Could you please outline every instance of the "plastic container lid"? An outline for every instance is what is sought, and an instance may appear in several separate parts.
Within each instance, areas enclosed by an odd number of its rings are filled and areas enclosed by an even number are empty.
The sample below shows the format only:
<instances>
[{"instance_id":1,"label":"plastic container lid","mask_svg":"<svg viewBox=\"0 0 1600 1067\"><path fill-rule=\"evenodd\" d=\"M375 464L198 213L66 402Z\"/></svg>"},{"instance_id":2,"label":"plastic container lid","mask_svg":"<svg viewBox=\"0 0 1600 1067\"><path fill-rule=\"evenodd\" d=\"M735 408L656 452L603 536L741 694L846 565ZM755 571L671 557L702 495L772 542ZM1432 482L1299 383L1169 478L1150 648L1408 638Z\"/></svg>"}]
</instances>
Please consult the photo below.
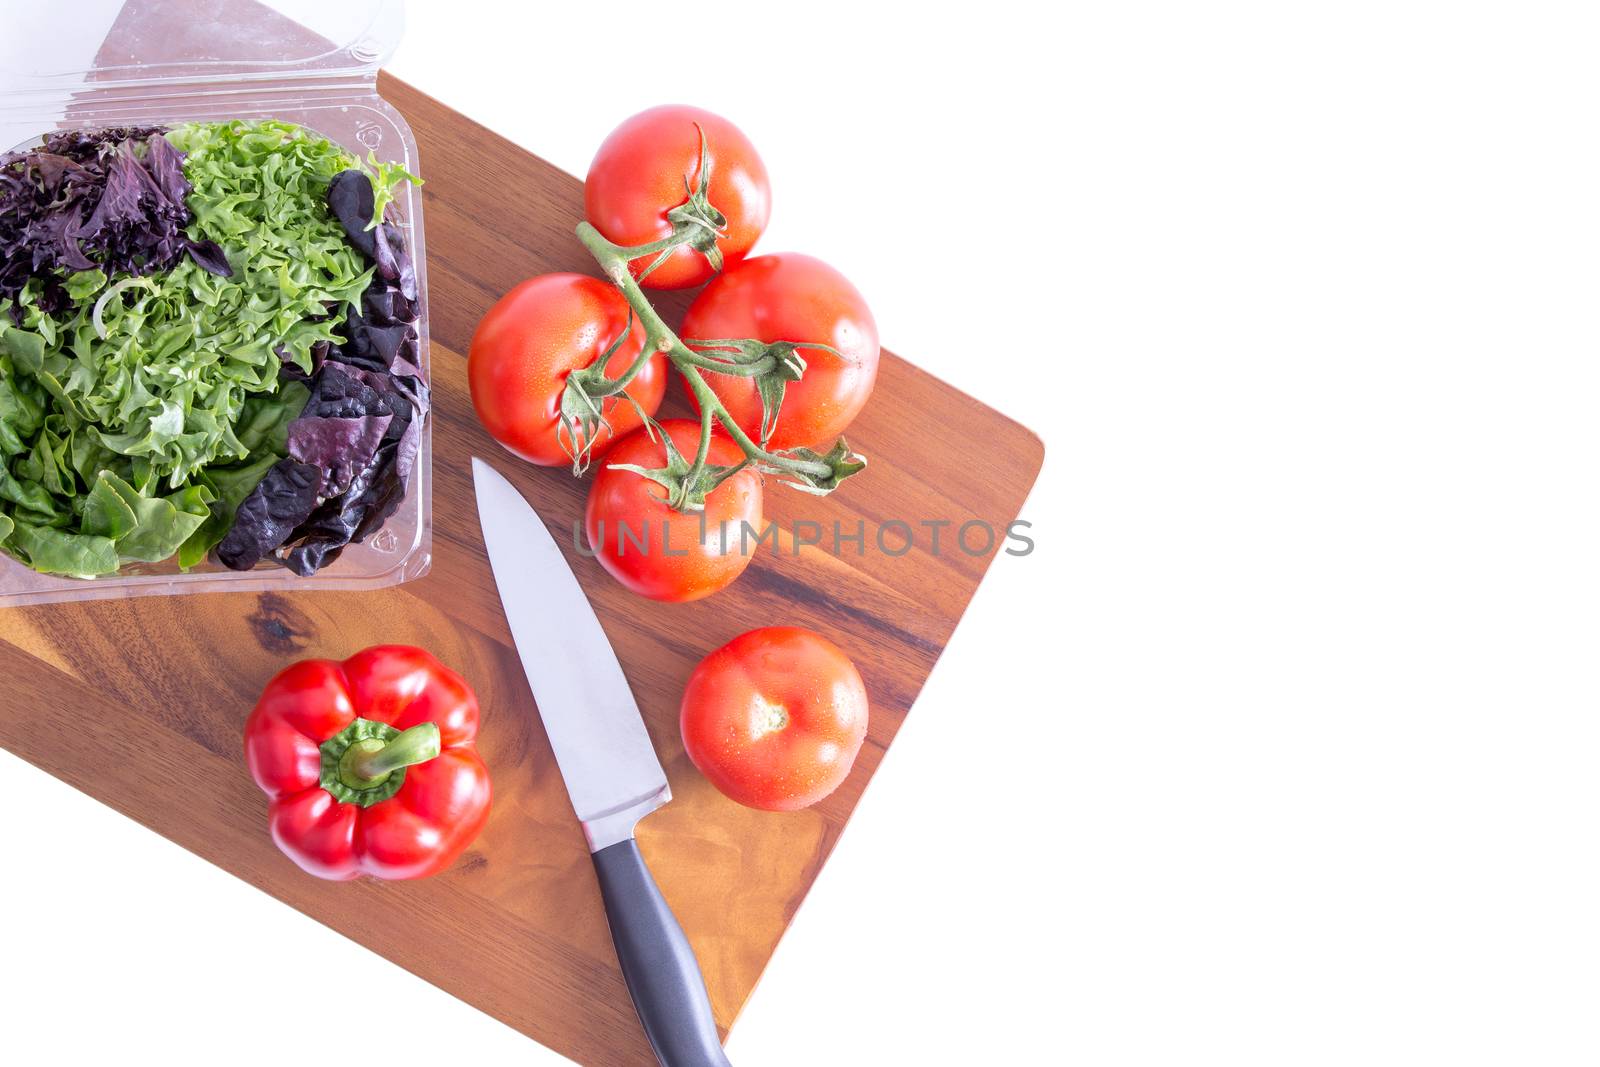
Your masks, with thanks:
<instances>
[{"instance_id":1,"label":"plastic container lid","mask_svg":"<svg viewBox=\"0 0 1600 1067\"><path fill-rule=\"evenodd\" d=\"M53 0L11 7L0 43L0 150L37 144L41 134L63 128L271 118L300 124L334 140L359 156L399 163L420 175L415 142L403 120L376 92L377 69L395 51L403 30L403 0ZM184 574L174 564L128 564L118 573L88 580L39 574L0 552L0 607L54 601L198 592L378 588L422 576L431 563L431 414L403 504L367 542L350 545L338 560L307 578L266 563L251 571L233 572L210 561ZM409 184L401 187L391 208L409 246L417 272L421 369L428 375L429 335L421 195Z\"/></svg>"},{"instance_id":2,"label":"plastic container lid","mask_svg":"<svg viewBox=\"0 0 1600 1067\"><path fill-rule=\"evenodd\" d=\"M214 92L231 83L247 82L261 88L273 83L374 84L377 68L391 56L403 32L403 0L58 0L12 7L0 51L0 148L36 131L41 117L57 114L88 97L122 100Z\"/></svg>"},{"instance_id":3,"label":"plastic container lid","mask_svg":"<svg viewBox=\"0 0 1600 1067\"><path fill-rule=\"evenodd\" d=\"M0 87L9 92L55 88L88 80L146 86L188 82L292 77L314 72L371 75L392 53L403 31L403 5L397 0L73 0L69 3L31 5L8 14L8 37L25 43L14 65L0 71Z\"/></svg>"}]
</instances>

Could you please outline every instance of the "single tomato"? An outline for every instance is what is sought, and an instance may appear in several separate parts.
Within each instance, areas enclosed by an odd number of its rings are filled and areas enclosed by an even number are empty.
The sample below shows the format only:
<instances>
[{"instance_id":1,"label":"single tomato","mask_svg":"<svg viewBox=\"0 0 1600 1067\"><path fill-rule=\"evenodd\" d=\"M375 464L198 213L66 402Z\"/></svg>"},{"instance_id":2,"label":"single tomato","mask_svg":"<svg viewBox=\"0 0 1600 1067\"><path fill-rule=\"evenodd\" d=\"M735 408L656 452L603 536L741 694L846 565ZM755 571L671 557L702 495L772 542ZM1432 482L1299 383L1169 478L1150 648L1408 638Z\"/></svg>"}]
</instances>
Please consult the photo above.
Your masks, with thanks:
<instances>
[{"instance_id":1,"label":"single tomato","mask_svg":"<svg viewBox=\"0 0 1600 1067\"><path fill-rule=\"evenodd\" d=\"M724 794L743 805L766 810L791 811L810 806L834 791L846 778L866 736L869 704L861 677L850 659L837 645L816 633L799 627L770 627L749 631L708 655L691 674L681 705L681 728L685 749L697 768Z\"/></svg>"},{"instance_id":2,"label":"single tomato","mask_svg":"<svg viewBox=\"0 0 1600 1067\"><path fill-rule=\"evenodd\" d=\"M765 228L770 212L770 189L765 166L744 133L724 118L697 108L672 104L653 108L628 118L605 139L592 162L585 183L585 213L589 222L608 240L624 246L643 245L670 236L675 228L667 213L684 203L699 180L702 131L712 168L705 199L725 217L724 236L716 242L727 266L743 259ZM716 273L703 252L683 245L640 282L645 288L678 289L700 285ZM636 277L657 258L646 255L629 264Z\"/></svg>"},{"instance_id":3,"label":"single tomato","mask_svg":"<svg viewBox=\"0 0 1600 1067\"><path fill-rule=\"evenodd\" d=\"M826 448L849 425L867 401L875 383L880 358L876 324L862 296L842 274L814 257L784 252L755 257L725 271L701 292L686 313L679 335L687 340L752 338L764 342L787 341L829 345L838 355L812 347L798 350L807 365L799 381L788 383L777 422L766 446L777 451L806 445ZM702 375L742 430L759 440L763 407L754 379L703 371ZM708 356L719 357L718 349L703 349Z\"/></svg>"},{"instance_id":4,"label":"single tomato","mask_svg":"<svg viewBox=\"0 0 1600 1067\"><path fill-rule=\"evenodd\" d=\"M572 461L564 442L576 451L585 443L581 431L575 443L559 421L563 388L571 371L594 365L627 329L627 337L605 365L606 374L614 378L624 373L641 353L645 330L636 320L629 329L630 310L619 290L597 278L571 273L551 273L527 279L505 294L481 319L471 341L468 356L469 388L478 417L491 435L513 454L539 465L559 465ZM658 409L665 390L667 360L656 352L624 390L650 415ZM608 398L601 407L606 421L594 436L593 449L597 454L612 435L620 436L641 425L637 410L619 394Z\"/></svg>"},{"instance_id":5,"label":"single tomato","mask_svg":"<svg viewBox=\"0 0 1600 1067\"><path fill-rule=\"evenodd\" d=\"M703 512L679 512L668 506L665 488L633 471L612 469L612 464L631 464L650 469L663 468L669 461L665 445L642 428L612 444L590 488L585 512L588 542L605 569L633 592L660 601L694 601L730 585L748 565L761 535L763 492L761 474L748 467L734 474L706 495ZM700 439L700 423L677 418L659 424L685 458L692 462ZM744 459L744 453L734 442L715 432L708 453L708 464L732 466Z\"/></svg>"}]
</instances>

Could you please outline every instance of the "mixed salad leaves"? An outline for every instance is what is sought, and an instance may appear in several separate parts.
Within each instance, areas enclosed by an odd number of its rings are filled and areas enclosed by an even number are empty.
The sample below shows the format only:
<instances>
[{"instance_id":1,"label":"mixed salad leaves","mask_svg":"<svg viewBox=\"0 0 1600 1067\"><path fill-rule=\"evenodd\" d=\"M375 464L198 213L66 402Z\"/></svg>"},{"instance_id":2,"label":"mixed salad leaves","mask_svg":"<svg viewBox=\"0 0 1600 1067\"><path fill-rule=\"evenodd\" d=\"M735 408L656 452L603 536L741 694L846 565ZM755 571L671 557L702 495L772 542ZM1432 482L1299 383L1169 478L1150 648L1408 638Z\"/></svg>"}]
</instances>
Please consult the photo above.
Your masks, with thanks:
<instances>
[{"instance_id":1,"label":"mixed salad leaves","mask_svg":"<svg viewBox=\"0 0 1600 1067\"><path fill-rule=\"evenodd\" d=\"M291 124L267 121L74 131L52 136L38 149L0 156L0 548L38 571L86 577L116 572L124 563L176 560L186 570L212 554L228 568L249 569L265 558L309 575L379 528L404 498L429 401L418 352L416 274L399 228L385 214L396 184L412 177L393 165L363 163L328 139Z\"/></svg>"}]
</instances>

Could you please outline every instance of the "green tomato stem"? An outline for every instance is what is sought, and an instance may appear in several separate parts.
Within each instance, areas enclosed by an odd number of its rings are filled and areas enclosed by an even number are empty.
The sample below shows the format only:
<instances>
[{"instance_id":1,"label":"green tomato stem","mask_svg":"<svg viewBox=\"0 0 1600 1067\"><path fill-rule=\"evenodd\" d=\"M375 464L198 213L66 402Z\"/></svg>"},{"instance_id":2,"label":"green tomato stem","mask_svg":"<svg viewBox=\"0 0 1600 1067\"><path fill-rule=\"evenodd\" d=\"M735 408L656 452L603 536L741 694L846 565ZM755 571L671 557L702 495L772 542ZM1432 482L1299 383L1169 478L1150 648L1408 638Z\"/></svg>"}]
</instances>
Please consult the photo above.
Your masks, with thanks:
<instances>
[{"instance_id":1,"label":"green tomato stem","mask_svg":"<svg viewBox=\"0 0 1600 1067\"><path fill-rule=\"evenodd\" d=\"M712 411L708 408L703 408L701 414L700 437L696 456L689 472L684 481L685 486L692 485L704 470L708 456L712 432Z\"/></svg>"},{"instance_id":2,"label":"green tomato stem","mask_svg":"<svg viewBox=\"0 0 1600 1067\"><path fill-rule=\"evenodd\" d=\"M608 378L604 389L590 394L596 401L621 393L643 369L648 363L655 350L651 347L648 338L633 362L623 374L614 379ZM601 366L602 372L605 366L602 362Z\"/></svg>"},{"instance_id":3,"label":"green tomato stem","mask_svg":"<svg viewBox=\"0 0 1600 1067\"><path fill-rule=\"evenodd\" d=\"M775 362L769 358L750 363L737 363L710 358L685 346L692 358L683 360L691 365L718 373L740 377L753 377L771 371Z\"/></svg>"},{"instance_id":4,"label":"green tomato stem","mask_svg":"<svg viewBox=\"0 0 1600 1067\"><path fill-rule=\"evenodd\" d=\"M612 245L628 262L666 251L689 243L690 233L684 230L675 230L675 232L664 238L638 246L622 246Z\"/></svg>"},{"instance_id":5,"label":"green tomato stem","mask_svg":"<svg viewBox=\"0 0 1600 1067\"><path fill-rule=\"evenodd\" d=\"M651 246L623 247L610 242L586 221L577 225L577 236L610 280L618 287L646 330L645 350L665 352L692 392L702 413L702 439L698 469L709 446L709 429L712 418L720 423L751 460L762 466L825 477L832 471L827 464L772 453L754 442L737 424L700 374L701 367L722 373L721 366L705 366L716 363L688 348L664 322L649 301L628 268L629 263L640 254L638 249Z\"/></svg>"},{"instance_id":6,"label":"green tomato stem","mask_svg":"<svg viewBox=\"0 0 1600 1067\"><path fill-rule=\"evenodd\" d=\"M696 367L679 365L678 369L692 392L703 413L714 410L723 427L751 460L762 466L826 476L831 470L826 464L804 460L771 452L754 442L728 414L715 393L705 381Z\"/></svg>"}]
</instances>

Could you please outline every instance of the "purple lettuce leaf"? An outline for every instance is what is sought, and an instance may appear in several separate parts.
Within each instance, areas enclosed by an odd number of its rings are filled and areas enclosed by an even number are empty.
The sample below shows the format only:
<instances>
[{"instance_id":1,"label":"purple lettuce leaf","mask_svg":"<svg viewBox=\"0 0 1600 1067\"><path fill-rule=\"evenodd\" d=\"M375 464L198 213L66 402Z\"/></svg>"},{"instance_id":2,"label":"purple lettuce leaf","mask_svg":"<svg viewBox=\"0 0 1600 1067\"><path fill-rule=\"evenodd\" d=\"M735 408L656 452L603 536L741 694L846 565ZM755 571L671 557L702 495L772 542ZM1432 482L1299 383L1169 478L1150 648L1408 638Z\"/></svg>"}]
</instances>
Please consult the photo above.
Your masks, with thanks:
<instances>
[{"instance_id":1,"label":"purple lettuce leaf","mask_svg":"<svg viewBox=\"0 0 1600 1067\"><path fill-rule=\"evenodd\" d=\"M367 228L375 209L375 194L369 177L360 169L350 169L337 174L329 185L328 200L330 211L341 225L350 244L370 260L375 260L375 231Z\"/></svg>"},{"instance_id":2,"label":"purple lettuce leaf","mask_svg":"<svg viewBox=\"0 0 1600 1067\"><path fill-rule=\"evenodd\" d=\"M52 135L39 150L0 155L0 298L14 298L34 275L53 280L57 273L101 268L108 273L150 274L170 269L187 253L205 270L227 277L232 273L222 249L212 242L195 242L184 232L191 218L186 202L190 187L182 172L182 156L155 127L122 127L106 129L66 131ZM71 303L59 286L51 290L43 310L62 311Z\"/></svg>"},{"instance_id":3,"label":"purple lettuce leaf","mask_svg":"<svg viewBox=\"0 0 1600 1067\"><path fill-rule=\"evenodd\" d=\"M352 417L301 417L290 423L287 440L288 454L302 463L318 467L323 473L323 494L330 496L341 495L349 488L356 476L370 465L393 418L389 413Z\"/></svg>"},{"instance_id":4,"label":"purple lettuce leaf","mask_svg":"<svg viewBox=\"0 0 1600 1067\"><path fill-rule=\"evenodd\" d=\"M185 238L184 248L201 268L215 275L223 277L231 277L233 272L222 247L213 240L197 241Z\"/></svg>"},{"instance_id":5,"label":"purple lettuce leaf","mask_svg":"<svg viewBox=\"0 0 1600 1067\"><path fill-rule=\"evenodd\" d=\"M273 466L239 506L230 530L217 547L218 560L233 570L247 570L282 545L294 529L306 520L318 506L323 474L317 467L287 457Z\"/></svg>"},{"instance_id":6,"label":"purple lettuce leaf","mask_svg":"<svg viewBox=\"0 0 1600 1067\"><path fill-rule=\"evenodd\" d=\"M325 501L296 533L297 542L284 559L285 565L295 573L305 576L335 560L349 543L361 541L379 529L398 507L405 495L405 480L398 472L395 456L398 444L388 443L382 447L372 463L357 476L345 493Z\"/></svg>"}]
</instances>

